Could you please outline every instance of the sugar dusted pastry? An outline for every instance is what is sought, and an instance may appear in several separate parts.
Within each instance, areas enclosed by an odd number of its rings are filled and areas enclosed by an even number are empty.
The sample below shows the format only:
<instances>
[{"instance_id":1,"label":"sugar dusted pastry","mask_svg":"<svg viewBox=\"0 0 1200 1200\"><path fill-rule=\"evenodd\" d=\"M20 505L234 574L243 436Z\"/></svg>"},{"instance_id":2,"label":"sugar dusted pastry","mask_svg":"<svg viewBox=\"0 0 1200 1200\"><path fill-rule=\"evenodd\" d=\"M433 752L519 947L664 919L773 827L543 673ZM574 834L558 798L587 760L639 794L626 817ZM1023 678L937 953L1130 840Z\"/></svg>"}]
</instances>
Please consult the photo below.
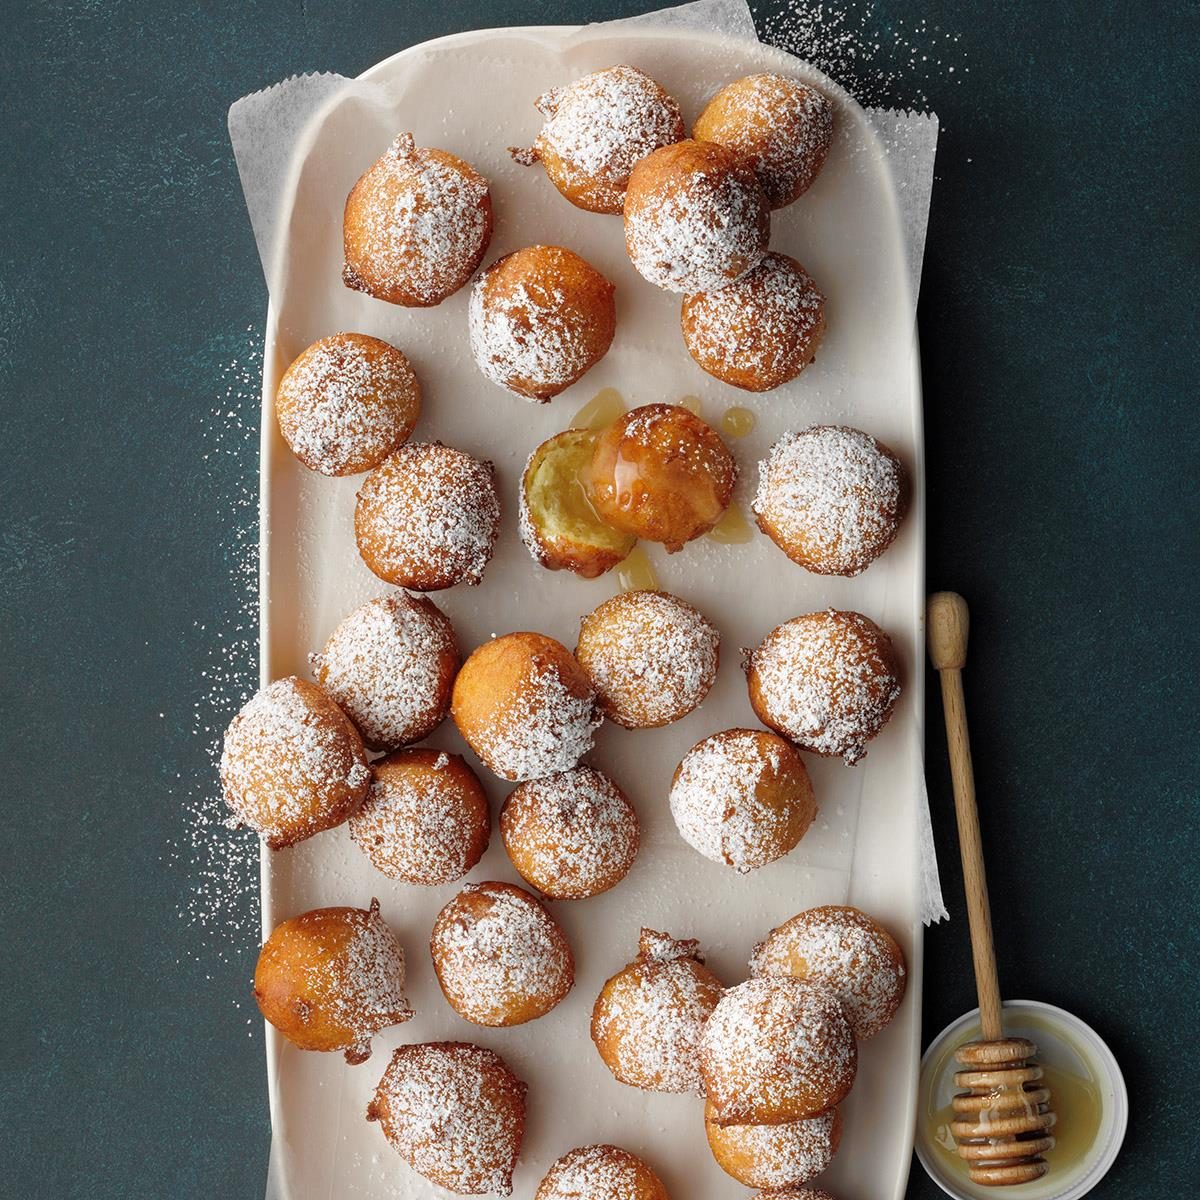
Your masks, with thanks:
<instances>
[{"instance_id":1,"label":"sugar dusted pastry","mask_svg":"<svg viewBox=\"0 0 1200 1200\"><path fill-rule=\"evenodd\" d=\"M519 527L521 539L536 562L550 570L566 569L584 578L596 578L624 560L636 544L636 537L618 530L599 518L587 494L585 481L589 473L599 433L590 429L568 429L539 444L526 462L519 499Z\"/></svg>"},{"instance_id":2,"label":"sugar dusted pastry","mask_svg":"<svg viewBox=\"0 0 1200 1200\"><path fill-rule=\"evenodd\" d=\"M851 576L861 573L892 544L907 510L910 494L908 474L893 451L864 432L849 427L820 425L781 436L759 467L759 484L752 507L759 526L793 562L816 574Z\"/></svg>"},{"instance_id":3,"label":"sugar dusted pastry","mask_svg":"<svg viewBox=\"0 0 1200 1200\"><path fill-rule=\"evenodd\" d=\"M867 743L878 734L890 717L900 694L899 664L889 636L860 612L830 610L802 615L776 627L747 658L750 701L759 720L810 753L841 757L851 766L865 756Z\"/></svg>"},{"instance_id":4,"label":"sugar dusted pastry","mask_svg":"<svg viewBox=\"0 0 1200 1200\"><path fill-rule=\"evenodd\" d=\"M695 123L693 137L719 143L745 157L753 165L771 208L780 208L793 202L811 186L825 163L833 133L833 110L831 102L818 90L798 80L773 73L760 73L742 78L717 91Z\"/></svg>"},{"instance_id":5,"label":"sugar dusted pastry","mask_svg":"<svg viewBox=\"0 0 1200 1200\"><path fill-rule=\"evenodd\" d=\"M752 166L732 151L713 142L686 140L659 149L637 162L631 174L624 204L624 227L627 252L635 268L648 281L667 290L684 293L715 290L734 282L756 266L767 251L770 229L770 210Z\"/></svg>"},{"instance_id":6,"label":"sugar dusted pastry","mask_svg":"<svg viewBox=\"0 0 1200 1200\"><path fill-rule=\"evenodd\" d=\"M601 1144L580 1147L568 1152L554 1162L535 1193L534 1200L668 1200L666 1189L654 1171L641 1159L629 1152L613 1145Z\"/></svg>"},{"instance_id":7,"label":"sugar dusted pastry","mask_svg":"<svg viewBox=\"0 0 1200 1200\"><path fill-rule=\"evenodd\" d=\"M224 795L236 822L253 828L272 850L286 847L345 821L364 799L370 779L364 746L356 728L336 704L318 686L293 676L277 680L256 693L236 715L226 731L219 769Z\"/></svg>"},{"instance_id":8,"label":"sugar dusted pastry","mask_svg":"<svg viewBox=\"0 0 1200 1200\"><path fill-rule=\"evenodd\" d=\"M344 256L343 281L346 286L390 303L410 307L435 306L462 287L477 269L491 238L492 209L489 183L466 162L445 150L417 147L411 133L402 133L357 182L347 198L344 213Z\"/></svg>"},{"instance_id":9,"label":"sugar dusted pastry","mask_svg":"<svg viewBox=\"0 0 1200 1200\"><path fill-rule=\"evenodd\" d=\"M355 511L355 536L360 554L371 571L386 582L418 591L442 590L460 583L479 584L492 553L499 529L500 510L492 464L437 442L405 444L367 475L358 493Z\"/></svg>"},{"instance_id":10,"label":"sugar dusted pastry","mask_svg":"<svg viewBox=\"0 0 1200 1200\"><path fill-rule=\"evenodd\" d=\"M564 772L520 783L508 796L500 812L499 827L506 850L517 872L533 887L552 900L583 899L611 889L629 872L639 848L639 825L637 815L625 794L609 777L591 767L580 766Z\"/></svg>"},{"instance_id":11,"label":"sugar dusted pastry","mask_svg":"<svg viewBox=\"0 0 1200 1200\"><path fill-rule=\"evenodd\" d=\"M473 751L494 774L511 781L522 781L569 770L592 748L595 729L601 721L591 683L569 650L554 639L538 633L520 632L501 636L483 644L470 655L456 678L452 698L452 715L459 730Z\"/></svg>"},{"instance_id":12,"label":"sugar dusted pastry","mask_svg":"<svg viewBox=\"0 0 1200 1200\"><path fill-rule=\"evenodd\" d=\"M369 1058L371 1037L385 1028L405 1022L413 1015L404 997L405 963L403 952L392 931L380 917L379 901L373 899L368 910L338 906L305 912L278 925L260 951L255 973L253 994L263 1016L293 1044L307 1051L343 1051L347 1062L355 1065Z\"/></svg>"},{"instance_id":13,"label":"sugar dusted pastry","mask_svg":"<svg viewBox=\"0 0 1200 1200\"><path fill-rule=\"evenodd\" d=\"M828 1169L839 1146L842 1132L842 1117L839 1109L835 1107L813 1117L773 1125L721 1124L712 1119L712 1105L706 1103L705 1130L715 1160L727 1174L747 1186L766 1189L773 1193L780 1189L802 1185Z\"/></svg>"},{"instance_id":14,"label":"sugar dusted pastry","mask_svg":"<svg viewBox=\"0 0 1200 1200\"><path fill-rule=\"evenodd\" d=\"M701 740L687 753L676 770L670 792L670 809L682 837L706 858L745 873L782 857L796 846L813 822L817 809L809 775L800 756L784 739L762 730L729 729Z\"/></svg>"},{"instance_id":15,"label":"sugar dusted pastry","mask_svg":"<svg viewBox=\"0 0 1200 1200\"><path fill-rule=\"evenodd\" d=\"M857 908L846 906L822 906L804 911L775 929L755 948L750 965L754 975L784 975L815 981L828 987L838 998L858 1041L874 1036L889 1024L903 999L907 981L905 958L897 942L877 921Z\"/></svg>"},{"instance_id":16,"label":"sugar dusted pastry","mask_svg":"<svg viewBox=\"0 0 1200 1200\"><path fill-rule=\"evenodd\" d=\"M709 1119L718 1125L775 1125L815 1116L838 1104L850 1090L857 1068L857 1049L854 1036L836 997L825 987L787 977L755 977L727 991L705 1026L701 1042L700 1063L705 1092L710 1103Z\"/></svg>"},{"instance_id":17,"label":"sugar dusted pastry","mask_svg":"<svg viewBox=\"0 0 1200 1200\"><path fill-rule=\"evenodd\" d=\"M446 1000L464 1019L483 1026L512 1026L538 1018L553 1009L568 993L574 982L574 961L563 930L534 896L511 884L495 882L467 885L443 908L436 919L430 942L435 971Z\"/></svg>"},{"instance_id":18,"label":"sugar dusted pastry","mask_svg":"<svg viewBox=\"0 0 1200 1200\"><path fill-rule=\"evenodd\" d=\"M681 325L687 350L702 369L722 382L752 392L766 392L791 381L813 362L825 328L825 297L805 270L796 260L780 253L768 253L756 267L734 283L715 291L700 292L685 296L681 311Z\"/></svg>"},{"instance_id":19,"label":"sugar dusted pastry","mask_svg":"<svg viewBox=\"0 0 1200 1200\"><path fill-rule=\"evenodd\" d=\"M648 728L666 725L687 715L704 700L717 676L720 637L716 628L690 604L664 591L641 590L621 593L603 602L582 620L576 656L596 690L601 709L607 717L625 728Z\"/></svg>"},{"instance_id":20,"label":"sugar dusted pastry","mask_svg":"<svg viewBox=\"0 0 1200 1200\"><path fill-rule=\"evenodd\" d=\"M604 1062L617 1080L631 1086L657 1092L698 1092L701 1087L699 1052L701 1032L723 993L721 981L704 965L697 941L672 939L670 935L642 928L638 957L606 982L594 1004L590 1034Z\"/></svg>"},{"instance_id":21,"label":"sugar dusted pastry","mask_svg":"<svg viewBox=\"0 0 1200 1200\"><path fill-rule=\"evenodd\" d=\"M671 553L712 529L730 504L737 477L737 464L721 437L699 417L683 406L655 403L626 412L598 437L588 480L589 495L601 519L627 534L663 544Z\"/></svg>"},{"instance_id":22,"label":"sugar dusted pastry","mask_svg":"<svg viewBox=\"0 0 1200 1200\"><path fill-rule=\"evenodd\" d=\"M285 371L276 393L275 411L282 436L294 454L310 469L331 476L344 476L372 469L411 435L421 410L421 389L407 358L400 350L379 339L358 333L336 333L311 344Z\"/></svg>"},{"instance_id":23,"label":"sugar dusted pastry","mask_svg":"<svg viewBox=\"0 0 1200 1200\"><path fill-rule=\"evenodd\" d=\"M528 165L540 161L553 185L573 204L588 211L620 215L633 165L654 150L682 139L686 131L678 105L653 79L635 67L620 65L594 72L539 97L535 104L547 119L531 150L513 150L514 158Z\"/></svg>"},{"instance_id":24,"label":"sugar dusted pastry","mask_svg":"<svg viewBox=\"0 0 1200 1200\"><path fill-rule=\"evenodd\" d=\"M423 747L398 751L374 764L372 781L363 804L348 822L353 841L379 871L395 880L413 885L436 886L460 879L478 863L489 843L490 817L488 799L475 774L461 756Z\"/></svg>"},{"instance_id":25,"label":"sugar dusted pastry","mask_svg":"<svg viewBox=\"0 0 1200 1200\"><path fill-rule=\"evenodd\" d=\"M448 715L452 683L461 662L454 631L447 616L427 597L397 592L368 601L342 620L319 655L309 656L319 684L343 709L358 728L368 746L377 750L394 748L426 738Z\"/></svg>"},{"instance_id":26,"label":"sugar dusted pastry","mask_svg":"<svg viewBox=\"0 0 1200 1200\"><path fill-rule=\"evenodd\" d=\"M488 267L473 284L469 308L469 332L471 348L479 368L488 379L526 399L545 402L577 381L606 354L613 340L616 324L614 289L609 280L576 253L559 246L533 245L510 254Z\"/></svg>"},{"instance_id":27,"label":"sugar dusted pastry","mask_svg":"<svg viewBox=\"0 0 1200 1200\"><path fill-rule=\"evenodd\" d=\"M524 1135L526 1086L495 1051L464 1042L436 1042L401 1046L395 1051L367 1109L366 1120L379 1123L389 1143L415 1172L436 1185L461 1195L512 1194L512 1175Z\"/></svg>"}]
</instances>

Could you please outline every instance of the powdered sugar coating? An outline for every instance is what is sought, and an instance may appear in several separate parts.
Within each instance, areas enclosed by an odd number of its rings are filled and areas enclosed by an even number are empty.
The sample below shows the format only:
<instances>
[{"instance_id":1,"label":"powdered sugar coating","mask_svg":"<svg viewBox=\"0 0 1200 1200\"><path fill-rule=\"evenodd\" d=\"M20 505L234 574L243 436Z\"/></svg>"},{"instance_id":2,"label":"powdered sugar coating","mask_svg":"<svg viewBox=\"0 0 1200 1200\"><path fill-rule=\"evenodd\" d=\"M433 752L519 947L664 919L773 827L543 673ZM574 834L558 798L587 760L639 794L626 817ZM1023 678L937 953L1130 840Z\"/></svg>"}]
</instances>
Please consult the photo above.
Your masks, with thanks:
<instances>
[{"instance_id":1,"label":"powdered sugar coating","mask_svg":"<svg viewBox=\"0 0 1200 1200\"><path fill-rule=\"evenodd\" d=\"M821 986L789 978L755 977L727 991L705 1026L701 1042L701 1072L715 1120L723 1124L774 1124L814 1116L839 1103L849 1091L857 1069L857 1048L851 1029L834 994Z\"/></svg>"},{"instance_id":2,"label":"powdered sugar coating","mask_svg":"<svg viewBox=\"0 0 1200 1200\"><path fill-rule=\"evenodd\" d=\"M826 1170L833 1160L841 1135L842 1121L839 1109L834 1107L814 1117L772 1125L720 1125L711 1119L711 1107L706 1112L706 1133L716 1161L731 1176L747 1186L775 1190L802 1185Z\"/></svg>"},{"instance_id":3,"label":"powdered sugar coating","mask_svg":"<svg viewBox=\"0 0 1200 1200\"><path fill-rule=\"evenodd\" d=\"M626 249L634 266L649 282L668 290L687 293L715 290L735 281L759 263L766 251L769 237L769 211L753 170L732 152L714 143L684 141L659 149L636 164L631 175L624 208Z\"/></svg>"},{"instance_id":4,"label":"powdered sugar coating","mask_svg":"<svg viewBox=\"0 0 1200 1200\"><path fill-rule=\"evenodd\" d=\"M792 850L815 819L816 806L807 771L798 754L781 738L760 730L730 729L701 740L686 754L675 773L668 803L682 837L703 856L744 873L767 864Z\"/></svg>"},{"instance_id":5,"label":"powdered sugar coating","mask_svg":"<svg viewBox=\"0 0 1200 1200\"><path fill-rule=\"evenodd\" d=\"M515 394L531 400L546 401L575 382L604 355L612 341L616 321L613 285L579 256L559 246L531 246L500 259L481 274L472 287L469 305L469 338L475 361L485 376Z\"/></svg>"},{"instance_id":6,"label":"powdered sugar coating","mask_svg":"<svg viewBox=\"0 0 1200 1200\"><path fill-rule=\"evenodd\" d=\"M509 883L487 882L465 886L440 912L434 925L430 943L436 975L448 1002L465 1019L484 1026L511 1026L546 1014L566 996L574 982L574 963L568 943L560 927L536 898Z\"/></svg>"},{"instance_id":7,"label":"powdered sugar coating","mask_svg":"<svg viewBox=\"0 0 1200 1200\"><path fill-rule=\"evenodd\" d=\"M663 591L639 590L619 594L602 603L582 621L576 656L595 688L604 714L626 728L658 727L682 718L703 702L717 675L720 633L697 609L679 598Z\"/></svg>"},{"instance_id":8,"label":"powdered sugar coating","mask_svg":"<svg viewBox=\"0 0 1200 1200\"><path fill-rule=\"evenodd\" d=\"M674 1093L701 1091L699 1052L702 1029L722 995L722 984L704 964L696 940L674 940L670 935L643 928L638 957L606 982L593 1008L591 1036L610 1071L620 1082L647 1090Z\"/></svg>"},{"instance_id":9,"label":"powdered sugar coating","mask_svg":"<svg viewBox=\"0 0 1200 1200\"><path fill-rule=\"evenodd\" d=\"M429 749L402 750L375 764L372 782L362 806L350 819L351 838L383 874L406 883L432 887L460 879L479 861L489 841L490 815L487 797L474 774L460 756Z\"/></svg>"},{"instance_id":10,"label":"powdered sugar coating","mask_svg":"<svg viewBox=\"0 0 1200 1200\"><path fill-rule=\"evenodd\" d=\"M319 655L310 656L319 683L355 723L367 744L374 749L390 749L423 739L444 720L448 712L453 679L461 662L451 622L428 597L414 597L401 592L370 600L343 619Z\"/></svg>"},{"instance_id":11,"label":"powdered sugar coating","mask_svg":"<svg viewBox=\"0 0 1200 1200\"><path fill-rule=\"evenodd\" d=\"M226 732L220 765L220 775L226 800L238 820L256 830L270 848L282 848L343 822L364 798L370 776L362 741L351 723L331 699L313 684L293 676L277 680L257 692L234 718Z\"/></svg>"},{"instance_id":12,"label":"powdered sugar coating","mask_svg":"<svg viewBox=\"0 0 1200 1200\"><path fill-rule=\"evenodd\" d=\"M380 1122L390 1143L418 1174L459 1194L512 1194L512 1174L523 1140L526 1087L494 1051L467 1043L442 1042L402 1046L396 1050L368 1108L367 1119Z\"/></svg>"},{"instance_id":13,"label":"powdered sugar coating","mask_svg":"<svg viewBox=\"0 0 1200 1200\"><path fill-rule=\"evenodd\" d=\"M548 117L536 141L531 161L540 158L556 187L577 206L596 212L620 214L631 170L639 160L660 147L678 141L685 133L679 106L652 78L632 66L616 66L586 75L537 99L536 107Z\"/></svg>"},{"instance_id":14,"label":"powdered sugar coating","mask_svg":"<svg viewBox=\"0 0 1200 1200\"><path fill-rule=\"evenodd\" d=\"M894 541L907 506L907 474L894 453L863 431L841 426L812 426L804 431L787 433L776 442L766 459L759 464L760 480L752 507L761 528L798 564L818 574L858 575Z\"/></svg>"},{"instance_id":15,"label":"powdered sugar coating","mask_svg":"<svg viewBox=\"0 0 1200 1200\"><path fill-rule=\"evenodd\" d=\"M798 80L771 73L763 73L741 78L718 91L695 124L694 137L721 143L746 157L754 166L770 206L777 209L793 202L809 188L824 165L833 135L833 110L831 102L821 92Z\"/></svg>"},{"instance_id":16,"label":"powdered sugar coating","mask_svg":"<svg viewBox=\"0 0 1200 1200\"><path fill-rule=\"evenodd\" d=\"M627 1151L609 1144L599 1144L573 1149L555 1161L539 1186L533 1200L667 1200L667 1194L660 1180L644 1161Z\"/></svg>"},{"instance_id":17,"label":"powdered sugar coating","mask_svg":"<svg viewBox=\"0 0 1200 1200\"><path fill-rule=\"evenodd\" d=\"M421 390L409 362L401 351L378 339L355 333L335 333L312 344L289 366L280 383L276 398L276 412L281 433L295 455L309 468L329 476L341 476L371 469L411 435L420 411Z\"/></svg>"},{"instance_id":18,"label":"powdered sugar coating","mask_svg":"<svg viewBox=\"0 0 1200 1200\"><path fill-rule=\"evenodd\" d=\"M508 796L500 814L500 833L513 864L526 881L552 899L582 899L613 888L629 871L639 848L639 827L637 815L624 793L605 775L591 767L580 766L568 771L522 783Z\"/></svg>"},{"instance_id":19,"label":"powdered sugar coating","mask_svg":"<svg viewBox=\"0 0 1200 1200\"><path fill-rule=\"evenodd\" d=\"M491 236L492 218L489 184L468 163L440 149L417 148L410 133L398 134L386 153L361 177L348 197L344 217L344 284L392 303L419 307L436 305L466 283L481 261Z\"/></svg>"},{"instance_id":20,"label":"powdered sugar coating","mask_svg":"<svg viewBox=\"0 0 1200 1200\"><path fill-rule=\"evenodd\" d=\"M748 657L748 680L752 705L758 718L803 749L819 754L841 756L849 766L865 756L867 743L884 727L901 693L898 664L889 636L860 612L830 610L806 614L777 626Z\"/></svg>"},{"instance_id":21,"label":"powdered sugar coating","mask_svg":"<svg viewBox=\"0 0 1200 1200\"><path fill-rule=\"evenodd\" d=\"M784 254L768 253L752 271L720 290L689 295L682 304L681 321L685 343L694 360L708 373L730 385L756 392L771 390L797 377L814 359L816 348L825 329L824 296L801 264Z\"/></svg>"},{"instance_id":22,"label":"powdered sugar coating","mask_svg":"<svg viewBox=\"0 0 1200 1200\"><path fill-rule=\"evenodd\" d=\"M439 590L462 582L478 584L490 559L499 528L500 510L492 464L440 443L409 443L399 448L367 476L359 490L355 512L355 532L359 550L370 569L385 581L419 591Z\"/></svg>"},{"instance_id":23,"label":"powdered sugar coating","mask_svg":"<svg viewBox=\"0 0 1200 1200\"><path fill-rule=\"evenodd\" d=\"M907 981L904 957L893 937L868 915L850 906L820 906L799 914L775 929L754 950L750 964L753 975L788 975L820 982L832 990L841 1003L857 1039L862 1040L878 1033L891 1022L904 996Z\"/></svg>"}]
</instances>

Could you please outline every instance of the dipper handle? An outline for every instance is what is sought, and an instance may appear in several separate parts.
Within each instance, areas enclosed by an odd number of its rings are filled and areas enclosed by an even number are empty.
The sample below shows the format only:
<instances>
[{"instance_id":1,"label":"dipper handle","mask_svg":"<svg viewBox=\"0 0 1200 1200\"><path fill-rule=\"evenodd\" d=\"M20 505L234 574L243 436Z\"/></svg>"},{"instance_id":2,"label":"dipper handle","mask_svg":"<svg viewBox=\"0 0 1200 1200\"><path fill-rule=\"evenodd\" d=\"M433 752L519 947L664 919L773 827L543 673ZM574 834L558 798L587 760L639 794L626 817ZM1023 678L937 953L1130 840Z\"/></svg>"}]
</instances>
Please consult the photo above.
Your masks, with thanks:
<instances>
[{"instance_id":1,"label":"dipper handle","mask_svg":"<svg viewBox=\"0 0 1200 1200\"><path fill-rule=\"evenodd\" d=\"M931 660L940 677L976 983L984 1042L1003 1038L1002 1008L998 979L961 672L966 660L969 614L965 600L954 592L939 592L930 597L927 608L927 639Z\"/></svg>"}]
</instances>

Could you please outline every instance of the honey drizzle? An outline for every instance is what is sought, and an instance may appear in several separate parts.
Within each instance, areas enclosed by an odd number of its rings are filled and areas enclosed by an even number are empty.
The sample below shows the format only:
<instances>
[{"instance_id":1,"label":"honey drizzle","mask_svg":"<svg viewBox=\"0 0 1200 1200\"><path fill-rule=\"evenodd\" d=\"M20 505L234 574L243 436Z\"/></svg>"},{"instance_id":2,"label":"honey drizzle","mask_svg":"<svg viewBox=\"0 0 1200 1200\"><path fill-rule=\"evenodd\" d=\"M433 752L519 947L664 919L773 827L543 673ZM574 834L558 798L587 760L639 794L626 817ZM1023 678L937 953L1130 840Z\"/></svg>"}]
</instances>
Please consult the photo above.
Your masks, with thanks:
<instances>
[{"instance_id":1,"label":"honey drizzle","mask_svg":"<svg viewBox=\"0 0 1200 1200\"><path fill-rule=\"evenodd\" d=\"M679 406L686 408L695 415L702 416L702 405L699 397L693 394L689 394L684 396L677 402Z\"/></svg>"},{"instance_id":2,"label":"honey drizzle","mask_svg":"<svg viewBox=\"0 0 1200 1200\"><path fill-rule=\"evenodd\" d=\"M625 402L620 392L613 388L604 388L578 410L571 422L570 429L587 429L599 432L611 425L626 412Z\"/></svg>"},{"instance_id":3,"label":"honey drizzle","mask_svg":"<svg viewBox=\"0 0 1200 1200\"><path fill-rule=\"evenodd\" d=\"M750 541L753 537L754 529L747 521L739 506L731 504L708 534L708 538L720 544L742 544Z\"/></svg>"},{"instance_id":4,"label":"honey drizzle","mask_svg":"<svg viewBox=\"0 0 1200 1200\"><path fill-rule=\"evenodd\" d=\"M618 582L623 592L642 590L656 590L659 586L659 581L653 566L641 545L636 545L630 553L615 569Z\"/></svg>"},{"instance_id":5,"label":"honey drizzle","mask_svg":"<svg viewBox=\"0 0 1200 1200\"><path fill-rule=\"evenodd\" d=\"M733 406L725 410L720 423L721 431L731 438L740 438L746 436L752 432L756 425L756 416L753 411L739 406Z\"/></svg>"}]
</instances>

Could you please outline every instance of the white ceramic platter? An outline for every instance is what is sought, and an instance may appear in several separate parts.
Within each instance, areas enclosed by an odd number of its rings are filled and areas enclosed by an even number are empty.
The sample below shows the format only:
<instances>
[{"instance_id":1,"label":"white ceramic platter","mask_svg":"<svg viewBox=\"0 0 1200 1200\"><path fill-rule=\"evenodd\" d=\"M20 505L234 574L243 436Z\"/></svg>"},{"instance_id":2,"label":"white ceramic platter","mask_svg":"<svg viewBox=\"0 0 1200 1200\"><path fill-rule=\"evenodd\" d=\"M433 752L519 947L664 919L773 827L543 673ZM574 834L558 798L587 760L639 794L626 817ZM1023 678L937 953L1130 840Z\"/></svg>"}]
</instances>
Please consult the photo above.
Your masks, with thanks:
<instances>
[{"instance_id":1,"label":"white ceramic platter","mask_svg":"<svg viewBox=\"0 0 1200 1200\"><path fill-rule=\"evenodd\" d=\"M600 898L553 906L577 958L577 987L552 1014L511 1031L471 1027L448 1008L434 979L426 941L435 915L459 885L426 890L399 885L376 873L341 828L262 859L263 929L311 907L379 901L407 950L414 1021L380 1035L368 1064L349 1068L339 1056L298 1052L268 1029L267 1053L274 1132L272 1193L289 1199L441 1196L406 1167L363 1114L395 1044L436 1039L472 1040L498 1050L530 1087L527 1133L514 1193L529 1198L552 1159L575 1145L610 1140L648 1158L678 1198L739 1197L746 1191L717 1168L707 1150L697 1097L644 1094L616 1083L597 1056L587 1034L592 1003L603 981L633 957L641 925L700 939L714 969L729 984L743 979L752 944L774 925L813 904L851 901L882 919L903 943L911 967L908 997L892 1027L862 1048L858 1081L844 1108L846 1137L824 1184L846 1198L902 1196L910 1160L918 1054L921 949L917 840L922 748L923 485L919 373L900 219L886 161L861 109L829 79L772 48L677 32L593 30L517 29L467 33L415 47L379 63L363 79L387 85L385 102L365 102L358 91L327 106L301 141L284 210L284 253L267 322L262 447L262 676L308 674L307 659L353 606L386 590L358 558L351 529L356 479L332 480L307 472L291 457L276 431L271 402L282 370L312 340L340 329L373 333L401 347L415 364L426 398L417 438L441 440L495 461L504 509L502 538L481 586L436 594L467 651L495 633L536 628L573 646L579 618L618 587L612 576L591 582L536 567L517 537L517 481L528 454L603 387L615 387L631 405L697 395L710 422L734 404L757 413L757 429L731 444L743 473L736 500L747 510L761 456L781 433L822 420L860 426L897 449L915 478L915 503L897 543L856 580L815 577L794 566L761 534L742 546L699 541L673 557L650 550L663 587L694 603L719 626L723 640L719 683L696 713L661 731L601 730L594 759L633 797L643 824L642 851L628 879ZM837 104L835 144L823 174L800 202L774 215L772 245L802 260L827 295L828 331L815 364L791 385L756 398L709 379L688 357L679 335L679 299L640 280L625 257L620 219L583 213L562 200L539 169L516 166L505 148L530 144L538 128L534 97L587 71L621 62L640 65L680 100L689 124L718 85L754 70L789 71L822 87ZM341 286L341 204L355 180L401 130L467 158L492 181L497 230L485 262L535 241L571 246L617 284L618 330L611 352L590 374L547 406L530 405L481 377L468 351L466 289L432 310L402 310ZM739 655L783 619L831 605L862 610L891 633L905 666L905 691L893 719L859 766L809 759L821 814L793 854L745 878L701 858L678 837L667 806L668 782L682 754L703 735L752 722ZM517 880L496 834L470 880ZM464 749L449 721L428 742L438 748ZM479 768L497 810L508 788Z\"/></svg>"}]
</instances>

